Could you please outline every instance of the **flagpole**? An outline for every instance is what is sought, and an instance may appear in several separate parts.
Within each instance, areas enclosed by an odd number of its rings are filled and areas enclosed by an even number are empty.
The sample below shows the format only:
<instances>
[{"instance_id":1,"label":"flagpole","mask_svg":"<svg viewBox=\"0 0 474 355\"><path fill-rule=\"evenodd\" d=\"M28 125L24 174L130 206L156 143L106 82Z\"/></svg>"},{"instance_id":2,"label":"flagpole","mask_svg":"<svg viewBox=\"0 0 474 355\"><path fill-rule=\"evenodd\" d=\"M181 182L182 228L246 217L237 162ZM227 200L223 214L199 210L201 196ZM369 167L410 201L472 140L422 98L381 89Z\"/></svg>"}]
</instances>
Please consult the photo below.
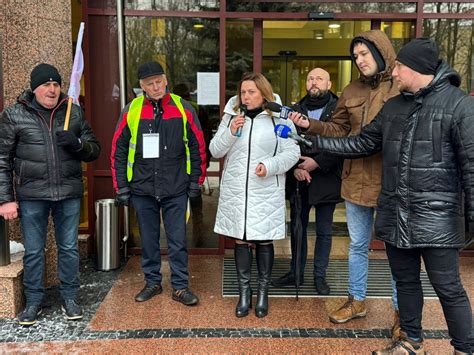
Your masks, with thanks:
<instances>
[{"instance_id":1,"label":"flagpole","mask_svg":"<svg viewBox=\"0 0 474 355\"><path fill-rule=\"evenodd\" d=\"M70 81L70 85L68 93L68 102L65 120L64 127L64 131L68 131L69 125L70 117L72 106L74 99L78 100L80 88L80 79L82 75L83 65L82 42L83 38L84 26L85 26L84 22L81 22L78 34L76 45L76 50L73 65Z\"/></svg>"},{"instance_id":2,"label":"flagpole","mask_svg":"<svg viewBox=\"0 0 474 355\"><path fill-rule=\"evenodd\" d=\"M64 131L67 131L69 127L70 116L72 105L73 100L72 97L68 97L68 101L66 114L64 126Z\"/></svg>"}]
</instances>

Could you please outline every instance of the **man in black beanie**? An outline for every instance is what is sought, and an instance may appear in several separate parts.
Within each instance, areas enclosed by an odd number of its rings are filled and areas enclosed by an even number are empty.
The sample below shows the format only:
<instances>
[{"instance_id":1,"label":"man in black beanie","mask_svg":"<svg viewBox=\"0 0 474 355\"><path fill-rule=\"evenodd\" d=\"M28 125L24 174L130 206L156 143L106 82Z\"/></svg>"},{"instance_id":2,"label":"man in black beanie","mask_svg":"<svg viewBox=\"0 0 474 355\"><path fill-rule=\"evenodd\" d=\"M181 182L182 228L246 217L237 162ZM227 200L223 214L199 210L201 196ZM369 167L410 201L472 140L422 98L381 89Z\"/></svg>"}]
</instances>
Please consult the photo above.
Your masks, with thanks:
<instances>
[{"instance_id":1,"label":"man in black beanie","mask_svg":"<svg viewBox=\"0 0 474 355\"><path fill-rule=\"evenodd\" d=\"M435 75L440 62L439 57L439 50L436 43L427 38L416 38L408 43L400 49L396 59L399 62L409 67L420 74L429 75Z\"/></svg>"},{"instance_id":2,"label":"man in black beanie","mask_svg":"<svg viewBox=\"0 0 474 355\"><path fill-rule=\"evenodd\" d=\"M23 282L26 299L26 307L18 316L19 324L25 326L33 325L42 311L44 263L44 251L47 234L48 217L51 212L54 223L56 244L58 251L58 268L60 283L60 293L63 299L62 308L66 318L70 320L81 319L83 315L82 308L76 303L79 286L79 256L77 243L81 200L83 196L82 168L81 163L96 160L100 151L100 146L79 106L73 105L71 112L69 130L63 130L67 106L67 97L61 93L62 78L54 66L43 63L35 67L31 73L31 90L26 90L19 96L17 103L5 109L0 118L0 215L7 220L14 219L19 216L25 249L23 260Z\"/></svg>"},{"instance_id":3,"label":"man in black beanie","mask_svg":"<svg viewBox=\"0 0 474 355\"><path fill-rule=\"evenodd\" d=\"M459 251L466 244L465 219L469 224L469 232L474 229L474 98L459 90L460 76L444 60L439 61L437 45L427 38L418 38L404 46L398 54L392 74L401 94L388 100L376 118L357 135L337 140L318 136L312 141L319 150L341 155L348 158L372 155L382 151L383 170L382 187L378 202L375 229L376 238L385 242L387 255L398 292L401 336L388 347L372 354L424 354L422 331L423 292L420 279L421 259L442 306L455 354L471 354L474 350L474 335L472 331L472 311L469 299L460 280L459 267Z\"/></svg>"},{"instance_id":4,"label":"man in black beanie","mask_svg":"<svg viewBox=\"0 0 474 355\"><path fill-rule=\"evenodd\" d=\"M56 68L49 64L43 63L36 66L32 71L30 75L30 83L31 91L35 91L37 87L47 82L56 82L60 87L62 83L61 76Z\"/></svg>"}]
</instances>

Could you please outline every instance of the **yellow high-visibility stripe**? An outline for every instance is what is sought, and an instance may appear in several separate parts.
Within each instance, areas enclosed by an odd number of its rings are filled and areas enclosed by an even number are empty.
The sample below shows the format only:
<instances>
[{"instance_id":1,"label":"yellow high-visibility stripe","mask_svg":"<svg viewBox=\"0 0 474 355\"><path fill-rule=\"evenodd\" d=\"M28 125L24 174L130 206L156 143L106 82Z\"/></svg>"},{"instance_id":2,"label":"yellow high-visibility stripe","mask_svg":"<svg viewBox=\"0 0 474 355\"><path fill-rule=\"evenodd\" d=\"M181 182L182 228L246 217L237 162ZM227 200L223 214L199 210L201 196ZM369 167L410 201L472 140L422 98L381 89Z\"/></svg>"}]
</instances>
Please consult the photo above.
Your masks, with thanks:
<instances>
[{"instance_id":1,"label":"yellow high-visibility stripe","mask_svg":"<svg viewBox=\"0 0 474 355\"><path fill-rule=\"evenodd\" d=\"M129 142L129 146L127 166L127 178L128 182L132 181L133 175L133 169L135 158L139 123L144 100L144 96L139 96L132 101L127 118L127 124L131 133L131 137ZM187 136L187 117L179 96L174 94L170 94L173 101L182 115L183 125L183 141L185 145L186 157L186 171L189 176L191 173L191 162L190 153Z\"/></svg>"},{"instance_id":2,"label":"yellow high-visibility stripe","mask_svg":"<svg viewBox=\"0 0 474 355\"><path fill-rule=\"evenodd\" d=\"M133 176L133 167L135 159L136 147L137 136L140 119L141 112L144 100L144 96L141 96L134 99L131 103L127 118L127 123L131 133L131 137L129 145L128 157L127 168L127 179L129 183L132 180Z\"/></svg>"},{"instance_id":3,"label":"yellow high-visibility stripe","mask_svg":"<svg viewBox=\"0 0 474 355\"><path fill-rule=\"evenodd\" d=\"M182 104L179 96L171 93L171 97L178 108L183 118L183 140L185 145L186 155L186 170L188 175L192 174L191 173L191 163L189 145L188 147L187 131L186 127L187 125L187 117L185 113L184 108Z\"/></svg>"}]
</instances>

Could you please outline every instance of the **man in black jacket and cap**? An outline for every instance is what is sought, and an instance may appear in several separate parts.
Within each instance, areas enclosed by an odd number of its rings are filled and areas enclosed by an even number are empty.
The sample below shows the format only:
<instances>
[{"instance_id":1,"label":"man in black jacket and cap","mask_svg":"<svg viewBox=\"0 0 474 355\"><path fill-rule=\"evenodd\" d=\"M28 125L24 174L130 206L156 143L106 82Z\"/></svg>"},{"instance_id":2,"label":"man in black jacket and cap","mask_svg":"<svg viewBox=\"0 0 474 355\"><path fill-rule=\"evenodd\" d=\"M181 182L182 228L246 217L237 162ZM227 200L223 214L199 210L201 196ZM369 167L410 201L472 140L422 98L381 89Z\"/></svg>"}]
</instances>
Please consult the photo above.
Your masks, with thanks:
<instances>
[{"instance_id":1,"label":"man in black jacket and cap","mask_svg":"<svg viewBox=\"0 0 474 355\"><path fill-rule=\"evenodd\" d=\"M186 214L188 198L196 200L201 196L201 186L205 178L206 168L206 160L204 136L196 112L190 103L180 97L169 92L168 81L163 68L158 62L152 61L140 65L137 72L140 86L145 94L136 98L124 108L120 116L112 142L111 157L113 181L117 203L125 205L132 204L135 210L139 226L142 250L141 264L145 280L144 288L135 296L135 301L144 302L163 292L162 283L160 240L160 226L162 217L168 244L168 259L171 271L172 299L188 306L196 305L200 300L189 287L188 255L186 233Z\"/></svg>"},{"instance_id":2,"label":"man in black jacket and cap","mask_svg":"<svg viewBox=\"0 0 474 355\"><path fill-rule=\"evenodd\" d=\"M23 261L23 282L26 299L26 307L18 317L19 324L26 326L34 324L42 310L44 263L44 251L47 234L48 217L51 211L55 228L55 236L58 253L58 268L60 283L60 292L64 302L63 310L67 319L72 320L82 319L83 313L77 302L77 293L80 287L79 276L78 232L81 200L83 193L82 168L81 162L89 162L99 158L100 146L79 106L72 105L68 131L64 130L67 102L67 96L61 93L61 76L54 66L42 62L31 71L31 89L22 93L14 105L5 109L0 118L0 215L7 220L16 219L19 215L25 250Z\"/></svg>"},{"instance_id":3,"label":"man in black jacket and cap","mask_svg":"<svg viewBox=\"0 0 474 355\"><path fill-rule=\"evenodd\" d=\"M287 173L286 188L286 193L291 202L295 198L297 181L299 182L299 188L301 203L301 212L298 217L294 204L290 204L291 226L291 247L292 255L290 271L272 282L275 287L295 286L297 240L296 242L295 219L301 218L302 226L301 247L299 251L300 257L300 284L304 283L304 273L307 257L307 230L311 208L315 205L316 225L316 238L314 254L314 265L313 272L314 284L317 294L328 295L331 287L326 283L326 275L332 243L332 232L333 216L336 204L342 201L340 194L341 182L341 173L343 160L323 153L315 152L307 152L301 158L300 163ZM338 97L330 91L332 84L330 80L330 75L325 69L315 68L308 73L306 83L307 95L294 107L300 112L313 119L325 122L330 121L337 102Z\"/></svg>"},{"instance_id":4,"label":"man in black jacket and cap","mask_svg":"<svg viewBox=\"0 0 474 355\"><path fill-rule=\"evenodd\" d=\"M474 338L472 332L472 311L469 299L460 281L459 268L459 249L465 245L465 214L470 223L474 222L474 100L459 89L460 77L445 61L439 60L438 46L428 38L418 38L405 45L398 54L392 75L401 93L387 101L375 119L356 136L341 138L314 137L314 143L320 150L341 155L347 158L358 158L382 151L383 159L382 191L379 197L375 227L376 237L385 242L388 259L397 287L401 329L401 337L388 347L373 354L424 354L421 323L422 318L423 296L420 278L421 258L423 259L426 271L441 303L453 346L456 354L471 354L474 349Z\"/></svg>"}]
</instances>

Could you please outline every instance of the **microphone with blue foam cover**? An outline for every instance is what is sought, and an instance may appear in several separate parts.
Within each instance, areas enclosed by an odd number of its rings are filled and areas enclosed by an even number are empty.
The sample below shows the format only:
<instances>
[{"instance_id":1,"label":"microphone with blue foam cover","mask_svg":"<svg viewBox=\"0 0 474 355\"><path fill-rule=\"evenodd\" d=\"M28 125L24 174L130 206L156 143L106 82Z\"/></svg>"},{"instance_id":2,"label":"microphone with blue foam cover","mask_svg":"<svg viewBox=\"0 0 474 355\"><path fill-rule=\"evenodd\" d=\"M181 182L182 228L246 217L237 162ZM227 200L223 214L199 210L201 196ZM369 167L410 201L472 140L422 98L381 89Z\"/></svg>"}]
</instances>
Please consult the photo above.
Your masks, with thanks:
<instances>
[{"instance_id":1,"label":"microphone with blue foam cover","mask_svg":"<svg viewBox=\"0 0 474 355\"><path fill-rule=\"evenodd\" d=\"M275 126L274 130L277 135L278 136L285 139L290 138L294 140L299 144L303 144L309 147L312 147L312 142L306 139L301 137L297 134L293 132L292 131L290 127L282 124L279 124Z\"/></svg>"}]
</instances>

